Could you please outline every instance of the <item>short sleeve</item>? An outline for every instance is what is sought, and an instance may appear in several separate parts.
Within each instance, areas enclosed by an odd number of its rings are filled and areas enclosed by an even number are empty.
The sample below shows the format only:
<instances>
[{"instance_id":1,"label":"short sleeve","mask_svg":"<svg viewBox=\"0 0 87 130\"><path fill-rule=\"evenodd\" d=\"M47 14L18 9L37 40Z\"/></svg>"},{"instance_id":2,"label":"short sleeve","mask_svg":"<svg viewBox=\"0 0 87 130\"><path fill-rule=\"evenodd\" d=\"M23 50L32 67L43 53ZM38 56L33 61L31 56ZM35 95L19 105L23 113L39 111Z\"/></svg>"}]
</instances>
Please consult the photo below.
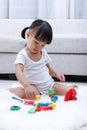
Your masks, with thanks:
<instances>
[{"instance_id":1,"label":"short sleeve","mask_svg":"<svg viewBox=\"0 0 87 130\"><path fill-rule=\"evenodd\" d=\"M24 55L23 55L19 53L18 53L16 58L15 63L16 64L20 63L24 65L25 64L25 60Z\"/></svg>"},{"instance_id":2,"label":"short sleeve","mask_svg":"<svg viewBox=\"0 0 87 130\"><path fill-rule=\"evenodd\" d=\"M44 50L45 56L45 60L46 64L53 62L52 61L52 60L45 49Z\"/></svg>"}]
</instances>

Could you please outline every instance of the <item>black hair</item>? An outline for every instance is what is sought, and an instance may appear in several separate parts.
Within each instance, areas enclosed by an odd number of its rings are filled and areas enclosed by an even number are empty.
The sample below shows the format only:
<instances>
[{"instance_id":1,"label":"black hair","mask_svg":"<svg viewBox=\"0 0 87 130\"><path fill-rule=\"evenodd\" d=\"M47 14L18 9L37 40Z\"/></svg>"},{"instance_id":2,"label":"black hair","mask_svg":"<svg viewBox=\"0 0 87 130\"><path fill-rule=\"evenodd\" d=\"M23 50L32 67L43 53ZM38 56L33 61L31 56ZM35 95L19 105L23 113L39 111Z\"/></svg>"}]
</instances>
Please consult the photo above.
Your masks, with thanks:
<instances>
[{"instance_id":1,"label":"black hair","mask_svg":"<svg viewBox=\"0 0 87 130\"><path fill-rule=\"evenodd\" d=\"M52 36L53 34L51 25L46 21L40 19L36 19L38 20L33 21L31 25L29 26L31 27L26 27L22 30L21 34L22 38L26 39L25 38L25 33L27 29L37 29L37 30L34 37L38 40L42 41L42 42L46 41L47 44L50 44L52 40Z\"/></svg>"}]
</instances>

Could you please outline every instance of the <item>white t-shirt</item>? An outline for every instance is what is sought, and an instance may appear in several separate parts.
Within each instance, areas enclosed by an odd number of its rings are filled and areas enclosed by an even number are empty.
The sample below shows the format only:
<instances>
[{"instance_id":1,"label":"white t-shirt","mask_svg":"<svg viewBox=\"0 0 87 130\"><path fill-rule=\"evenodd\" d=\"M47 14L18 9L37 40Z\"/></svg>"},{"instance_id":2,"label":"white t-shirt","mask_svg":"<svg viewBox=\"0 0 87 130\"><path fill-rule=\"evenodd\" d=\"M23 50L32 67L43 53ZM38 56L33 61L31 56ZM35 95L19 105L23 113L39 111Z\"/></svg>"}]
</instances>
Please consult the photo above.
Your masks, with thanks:
<instances>
[{"instance_id":1,"label":"white t-shirt","mask_svg":"<svg viewBox=\"0 0 87 130\"><path fill-rule=\"evenodd\" d=\"M25 49L24 49L18 53L17 56L15 63L15 64L20 63L24 65L24 72L28 82L31 84L36 85L36 86L39 90L43 88L44 90L48 90L51 86L49 86L49 84L51 85L53 81L52 77L50 76L49 71L46 65L46 64L51 62L51 59L44 48L42 51L42 54L41 59L37 61L32 61L34 60L30 59Z\"/></svg>"}]
</instances>

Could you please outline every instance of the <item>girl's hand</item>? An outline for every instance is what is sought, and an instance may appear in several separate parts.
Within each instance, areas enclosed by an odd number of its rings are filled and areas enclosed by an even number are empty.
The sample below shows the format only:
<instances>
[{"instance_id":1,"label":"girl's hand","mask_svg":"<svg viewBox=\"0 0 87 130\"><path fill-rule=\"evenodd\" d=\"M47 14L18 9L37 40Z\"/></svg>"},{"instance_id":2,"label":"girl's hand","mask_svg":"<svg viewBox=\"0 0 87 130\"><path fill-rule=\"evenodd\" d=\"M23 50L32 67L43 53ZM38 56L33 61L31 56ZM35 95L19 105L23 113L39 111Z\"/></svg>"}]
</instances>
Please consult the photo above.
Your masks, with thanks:
<instances>
[{"instance_id":1,"label":"girl's hand","mask_svg":"<svg viewBox=\"0 0 87 130\"><path fill-rule=\"evenodd\" d=\"M57 77L61 82L65 82L65 76L62 74L58 73Z\"/></svg>"},{"instance_id":2,"label":"girl's hand","mask_svg":"<svg viewBox=\"0 0 87 130\"><path fill-rule=\"evenodd\" d=\"M34 100L35 100L36 95L39 93L37 89L32 85L30 85L24 88L25 90L25 92L27 99Z\"/></svg>"}]
</instances>

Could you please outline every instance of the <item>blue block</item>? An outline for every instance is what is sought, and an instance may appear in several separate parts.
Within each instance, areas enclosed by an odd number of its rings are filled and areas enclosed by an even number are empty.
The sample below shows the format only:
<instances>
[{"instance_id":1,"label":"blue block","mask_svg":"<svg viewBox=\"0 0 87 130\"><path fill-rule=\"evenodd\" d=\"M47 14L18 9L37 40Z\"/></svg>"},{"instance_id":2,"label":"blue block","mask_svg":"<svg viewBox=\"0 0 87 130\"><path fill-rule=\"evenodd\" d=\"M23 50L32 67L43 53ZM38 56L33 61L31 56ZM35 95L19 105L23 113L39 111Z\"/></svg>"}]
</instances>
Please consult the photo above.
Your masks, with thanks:
<instances>
[{"instance_id":1,"label":"blue block","mask_svg":"<svg viewBox=\"0 0 87 130\"><path fill-rule=\"evenodd\" d=\"M58 100L58 96L55 96L51 98L51 101L56 102Z\"/></svg>"}]
</instances>

